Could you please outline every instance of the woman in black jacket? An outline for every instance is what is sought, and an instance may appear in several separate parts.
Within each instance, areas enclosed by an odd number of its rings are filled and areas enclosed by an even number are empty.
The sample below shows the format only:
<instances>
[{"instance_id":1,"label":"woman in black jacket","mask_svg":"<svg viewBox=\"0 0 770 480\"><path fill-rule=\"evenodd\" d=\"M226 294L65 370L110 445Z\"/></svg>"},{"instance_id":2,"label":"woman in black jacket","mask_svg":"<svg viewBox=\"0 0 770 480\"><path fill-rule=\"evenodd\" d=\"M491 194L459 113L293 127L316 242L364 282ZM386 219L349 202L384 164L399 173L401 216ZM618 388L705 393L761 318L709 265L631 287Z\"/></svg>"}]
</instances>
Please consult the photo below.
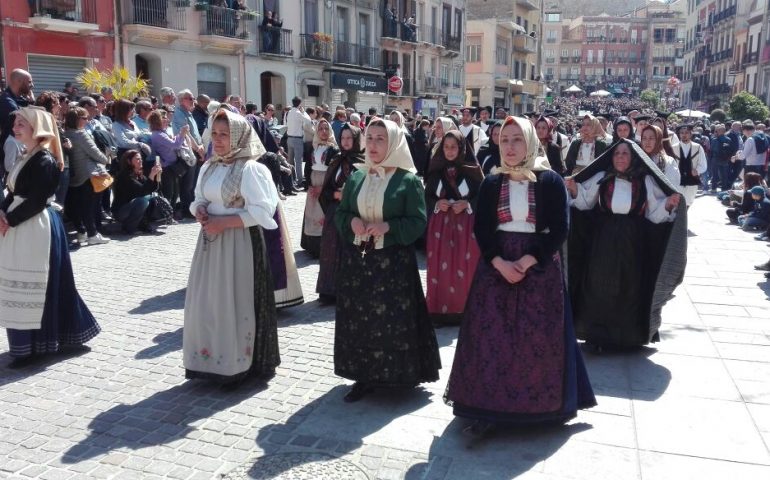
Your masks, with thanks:
<instances>
[{"instance_id":1,"label":"woman in black jacket","mask_svg":"<svg viewBox=\"0 0 770 480\"><path fill-rule=\"evenodd\" d=\"M116 220L121 223L123 231L128 234L132 234L138 229L143 232L154 233L154 228L149 217L151 200L151 194L158 189L162 166L157 162L152 168L148 177L144 177L141 153L136 150L128 150L122 156L120 162L120 169L113 186L114 194L112 209Z\"/></svg>"},{"instance_id":2,"label":"woman in black jacket","mask_svg":"<svg viewBox=\"0 0 770 480\"><path fill-rule=\"evenodd\" d=\"M561 156L561 150L558 145L552 144L552 135L554 130L554 126L551 120L546 117L542 116L535 123L536 132L542 148L550 165L551 169L563 176L565 173L565 168Z\"/></svg>"}]
</instances>

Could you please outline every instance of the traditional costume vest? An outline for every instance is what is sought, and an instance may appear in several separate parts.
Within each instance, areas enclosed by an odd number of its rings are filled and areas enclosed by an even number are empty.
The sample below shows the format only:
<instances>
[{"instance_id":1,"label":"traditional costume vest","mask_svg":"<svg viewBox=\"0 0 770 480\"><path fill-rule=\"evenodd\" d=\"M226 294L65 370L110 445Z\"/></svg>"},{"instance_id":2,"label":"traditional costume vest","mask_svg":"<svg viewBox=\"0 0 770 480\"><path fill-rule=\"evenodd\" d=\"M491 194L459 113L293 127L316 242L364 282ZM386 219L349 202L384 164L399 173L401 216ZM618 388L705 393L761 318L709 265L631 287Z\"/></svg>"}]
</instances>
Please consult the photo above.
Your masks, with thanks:
<instances>
[{"instance_id":1,"label":"traditional costume vest","mask_svg":"<svg viewBox=\"0 0 770 480\"><path fill-rule=\"evenodd\" d=\"M631 207L627 215L638 216L643 216L645 212L647 193L643 176L642 178L635 178L630 180L632 192ZM616 176L607 176L599 182L599 196L598 207L601 212L613 214L612 202L615 186Z\"/></svg>"},{"instance_id":2,"label":"traditional costume vest","mask_svg":"<svg viewBox=\"0 0 770 480\"><path fill-rule=\"evenodd\" d=\"M684 150L681 143L679 147L679 167L681 179L680 185L685 186L696 186L700 185L700 178L696 175L692 175L693 165L693 159L697 157L700 152L700 146L693 142L690 142L690 148L687 155L684 154Z\"/></svg>"}]
</instances>

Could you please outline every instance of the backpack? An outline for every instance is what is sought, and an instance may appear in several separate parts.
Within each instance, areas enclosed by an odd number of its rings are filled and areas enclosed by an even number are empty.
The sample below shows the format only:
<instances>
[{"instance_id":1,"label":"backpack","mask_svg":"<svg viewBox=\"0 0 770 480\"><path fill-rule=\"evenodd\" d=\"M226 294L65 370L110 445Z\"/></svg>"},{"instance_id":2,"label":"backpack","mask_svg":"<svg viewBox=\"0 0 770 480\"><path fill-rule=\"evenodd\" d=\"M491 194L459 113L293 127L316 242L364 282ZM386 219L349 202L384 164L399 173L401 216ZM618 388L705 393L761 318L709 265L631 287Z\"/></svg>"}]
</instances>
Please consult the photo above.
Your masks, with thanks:
<instances>
[{"instance_id":1,"label":"backpack","mask_svg":"<svg viewBox=\"0 0 770 480\"><path fill-rule=\"evenodd\" d=\"M759 154L762 154L766 152L768 148L768 137L764 134L754 134L752 137L754 140L756 152Z\"/></svg>"}]
</instances>

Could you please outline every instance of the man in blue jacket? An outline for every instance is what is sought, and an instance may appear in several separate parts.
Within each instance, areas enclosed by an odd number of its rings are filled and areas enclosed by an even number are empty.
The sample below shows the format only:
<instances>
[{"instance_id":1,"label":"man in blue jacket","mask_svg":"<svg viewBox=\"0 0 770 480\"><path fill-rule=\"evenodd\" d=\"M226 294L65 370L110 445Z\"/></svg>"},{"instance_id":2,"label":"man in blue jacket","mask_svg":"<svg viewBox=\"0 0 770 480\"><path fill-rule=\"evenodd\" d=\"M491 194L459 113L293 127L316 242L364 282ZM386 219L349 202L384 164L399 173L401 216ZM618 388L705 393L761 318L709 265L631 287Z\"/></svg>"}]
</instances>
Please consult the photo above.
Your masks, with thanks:
<instances>
[{"instance_id":1,"label":"man in blue jacket","mask_svg":"<svg viewBox=\"0 0 770 480\"><path fill-rule=\"evenodd\" d=\"M712 192L716 191L719 184L724 192L731 188L732 184L729 179L730 161L731 156L734 155L732 148L733 142L725 135L726 129L724 125L717 125L714 137L711 141L710 148L711 152L712 168L711 188Z\"/></svg>"},{"instance_id":2,"label":"man in blue jacket","mask_svg":"<svg viewBox=\"0 0 770 480\"><path fill-rule=\"evenodd\" d=\"M3 147L6 140L12 132L12 113L21 108L26 107L32 102L32 90L34 86L31 74L24 70L20 69L16 69L11 72L9 80L9 85L0 95L0 173L0 177L4 177L4 156Z\"/></svg>"}]
</instances>

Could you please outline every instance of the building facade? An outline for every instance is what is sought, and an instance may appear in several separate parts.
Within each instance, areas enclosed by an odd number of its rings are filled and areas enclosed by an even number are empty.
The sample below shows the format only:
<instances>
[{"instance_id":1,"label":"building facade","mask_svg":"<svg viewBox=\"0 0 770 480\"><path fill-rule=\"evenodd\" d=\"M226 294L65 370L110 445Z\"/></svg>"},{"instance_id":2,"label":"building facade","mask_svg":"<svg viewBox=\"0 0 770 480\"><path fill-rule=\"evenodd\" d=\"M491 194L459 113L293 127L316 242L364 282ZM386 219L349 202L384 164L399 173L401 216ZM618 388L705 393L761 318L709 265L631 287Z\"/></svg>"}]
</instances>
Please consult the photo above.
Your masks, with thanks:
<instances>
[{"instance_id":1,"label":"building facade","mask_svg":"<svg viewBox=\"0 0 770 480\"><path fill-rule=\"evenodd\" d=\"M35 93L49 90L62 91L66 82L75 82L75 77L86 67L96 67L100 69L111 69L115 61L116 41L114 35L114 12L112 2L98 2L94 0L1 0L0 5L0 34L2 38L2 83L6 83L8 74L14 69L21 68L31 72L35 86Z\"/></svg>"},{"instance_id":2,"label":"building facade","mask_svg":"<svg viewBox=\"0 0 770 480\"><path fill-rule=\"evenodd\" d=\"M490 106L507 108L512 114L520 114L534 109L544 98L544 85L541 72L540 55L541 28L543 24L541 2L531 0L499 1L470 0L467 5L468 15L465 54L465 104L480 107Z\"/></svg>"}]
</instances>

